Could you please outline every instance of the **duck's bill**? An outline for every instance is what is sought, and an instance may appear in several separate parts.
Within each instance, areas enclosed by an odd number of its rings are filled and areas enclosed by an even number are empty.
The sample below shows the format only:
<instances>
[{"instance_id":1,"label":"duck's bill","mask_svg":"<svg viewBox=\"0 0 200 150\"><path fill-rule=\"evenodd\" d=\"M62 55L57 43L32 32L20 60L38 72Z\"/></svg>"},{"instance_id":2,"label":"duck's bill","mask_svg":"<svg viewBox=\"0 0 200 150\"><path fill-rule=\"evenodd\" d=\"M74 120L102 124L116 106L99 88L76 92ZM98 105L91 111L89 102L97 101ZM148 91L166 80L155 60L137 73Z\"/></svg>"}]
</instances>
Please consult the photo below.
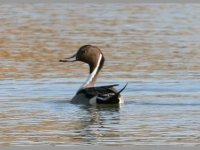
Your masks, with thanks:
<instances>
[{"instance_id":1,"label":"duck's bill","mask_svg":"<svg viewBox=\"0 0 200 150\"><path fill-rule=\"evenodd\" d=\"M77 61L76 58L76 54L68 58L65 58L58 61L62 62L72 62Z\"/></svg>"}]
</instances>

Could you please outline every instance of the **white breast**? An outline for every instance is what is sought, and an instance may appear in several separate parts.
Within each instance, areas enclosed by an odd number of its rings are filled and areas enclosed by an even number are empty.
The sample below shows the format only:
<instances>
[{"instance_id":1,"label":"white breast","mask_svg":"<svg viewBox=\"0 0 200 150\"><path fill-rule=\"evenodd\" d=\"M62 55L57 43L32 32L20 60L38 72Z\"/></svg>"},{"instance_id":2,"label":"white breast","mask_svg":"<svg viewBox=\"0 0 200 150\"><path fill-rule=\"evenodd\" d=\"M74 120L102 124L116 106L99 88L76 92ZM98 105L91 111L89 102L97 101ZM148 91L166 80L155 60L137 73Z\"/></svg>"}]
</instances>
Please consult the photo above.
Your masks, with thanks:
<instances>
[{"instance_id":1,"label":"white breast","mask_svg":"<svg viewBox=\"0 0 200 150\"><path fill-rule=\"evenodd\" d=\"M122 96L120 94L119 99L119 103L122 104L124 103L124 100Z\"/></svg>"}]
</instances>

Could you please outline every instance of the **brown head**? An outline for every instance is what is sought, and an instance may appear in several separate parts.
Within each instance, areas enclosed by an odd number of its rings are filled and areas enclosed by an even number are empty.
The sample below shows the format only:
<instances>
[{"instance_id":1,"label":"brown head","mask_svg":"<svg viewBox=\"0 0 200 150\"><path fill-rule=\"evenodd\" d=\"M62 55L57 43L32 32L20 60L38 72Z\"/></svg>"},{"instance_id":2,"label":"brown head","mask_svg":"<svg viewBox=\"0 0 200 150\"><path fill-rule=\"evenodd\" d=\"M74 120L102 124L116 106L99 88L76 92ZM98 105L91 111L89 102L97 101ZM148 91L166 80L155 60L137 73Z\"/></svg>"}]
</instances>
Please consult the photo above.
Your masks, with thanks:
<instances>
[{"instance_id":1,"label":"brown head","mask_svg":"<svg viewBox=\"0 0 200 150\"><path fill-rule=\"evenodd\" d=\"M97 74L103 66L105 60L103 54L99 48L95 46L89 45L85 45L81 47L80 47L76 54L68 58L66 58L59 61L62 62L68 62L81 61L88 64L90 68L90 73L91 73L96 69L94 68L98 67L97 70Z\"/></svg>"}]
</instances>

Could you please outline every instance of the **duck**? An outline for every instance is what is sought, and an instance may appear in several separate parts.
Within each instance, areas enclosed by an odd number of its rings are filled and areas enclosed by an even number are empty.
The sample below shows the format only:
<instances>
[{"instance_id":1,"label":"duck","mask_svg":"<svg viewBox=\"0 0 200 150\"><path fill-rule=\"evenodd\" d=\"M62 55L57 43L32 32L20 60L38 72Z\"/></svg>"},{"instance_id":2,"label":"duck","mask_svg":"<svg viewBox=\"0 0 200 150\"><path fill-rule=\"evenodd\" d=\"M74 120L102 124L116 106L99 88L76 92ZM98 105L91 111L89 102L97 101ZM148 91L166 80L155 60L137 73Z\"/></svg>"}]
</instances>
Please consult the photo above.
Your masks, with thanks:
<instances>
[{"instance_id":1,"label":"duck","mask_svg":"<svg viewBox=\"0 0 200 150\"><path fill-rule=\"evenodd\" d=\"M82 45L75 54L70 57L58 60L61 62L76 62L78 61L83 62L89 65L89 75L87 79L84 83L78 90L74 96L71 100L71 103L76 104L87 104L91 105L104 104L119 104L124 102L121 93L126 87L128 83L126 83L126 84L122 89L118 90L115 88L120 85L119 84L115 84L100 86L95 86L97 78L98 75L104 64L105 60L105 58L102 52L97 46L89 45Z\"/></svg>"}]
</instances>

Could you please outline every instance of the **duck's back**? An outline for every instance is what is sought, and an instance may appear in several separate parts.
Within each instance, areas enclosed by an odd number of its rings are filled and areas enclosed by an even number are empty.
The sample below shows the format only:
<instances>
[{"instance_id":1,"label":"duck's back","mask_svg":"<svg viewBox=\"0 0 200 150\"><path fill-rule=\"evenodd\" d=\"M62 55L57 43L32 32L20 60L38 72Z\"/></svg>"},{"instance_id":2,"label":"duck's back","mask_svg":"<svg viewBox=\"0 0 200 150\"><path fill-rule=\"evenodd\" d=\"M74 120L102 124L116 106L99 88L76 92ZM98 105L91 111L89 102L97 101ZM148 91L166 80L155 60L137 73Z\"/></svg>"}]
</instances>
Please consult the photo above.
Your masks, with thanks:
<instances>
[{"instance_id":1,"label":"duck's back","mask_svg":"<svg viewBox=\"0 0 200 150\"><path fill-rule=\"evenodd\" d=\"M79 90L75 96L73 98L71 102L73 103L80 104L91 104L92 101L95 101L95 103L103 104L104 103L110 104L119 103L120 99L120 94L118 94L118 91L113 87L118 86L118 84L114 84L114 85L101 86L97 87L92 87L86 88Z\"/></svg>"}]
</instances>

